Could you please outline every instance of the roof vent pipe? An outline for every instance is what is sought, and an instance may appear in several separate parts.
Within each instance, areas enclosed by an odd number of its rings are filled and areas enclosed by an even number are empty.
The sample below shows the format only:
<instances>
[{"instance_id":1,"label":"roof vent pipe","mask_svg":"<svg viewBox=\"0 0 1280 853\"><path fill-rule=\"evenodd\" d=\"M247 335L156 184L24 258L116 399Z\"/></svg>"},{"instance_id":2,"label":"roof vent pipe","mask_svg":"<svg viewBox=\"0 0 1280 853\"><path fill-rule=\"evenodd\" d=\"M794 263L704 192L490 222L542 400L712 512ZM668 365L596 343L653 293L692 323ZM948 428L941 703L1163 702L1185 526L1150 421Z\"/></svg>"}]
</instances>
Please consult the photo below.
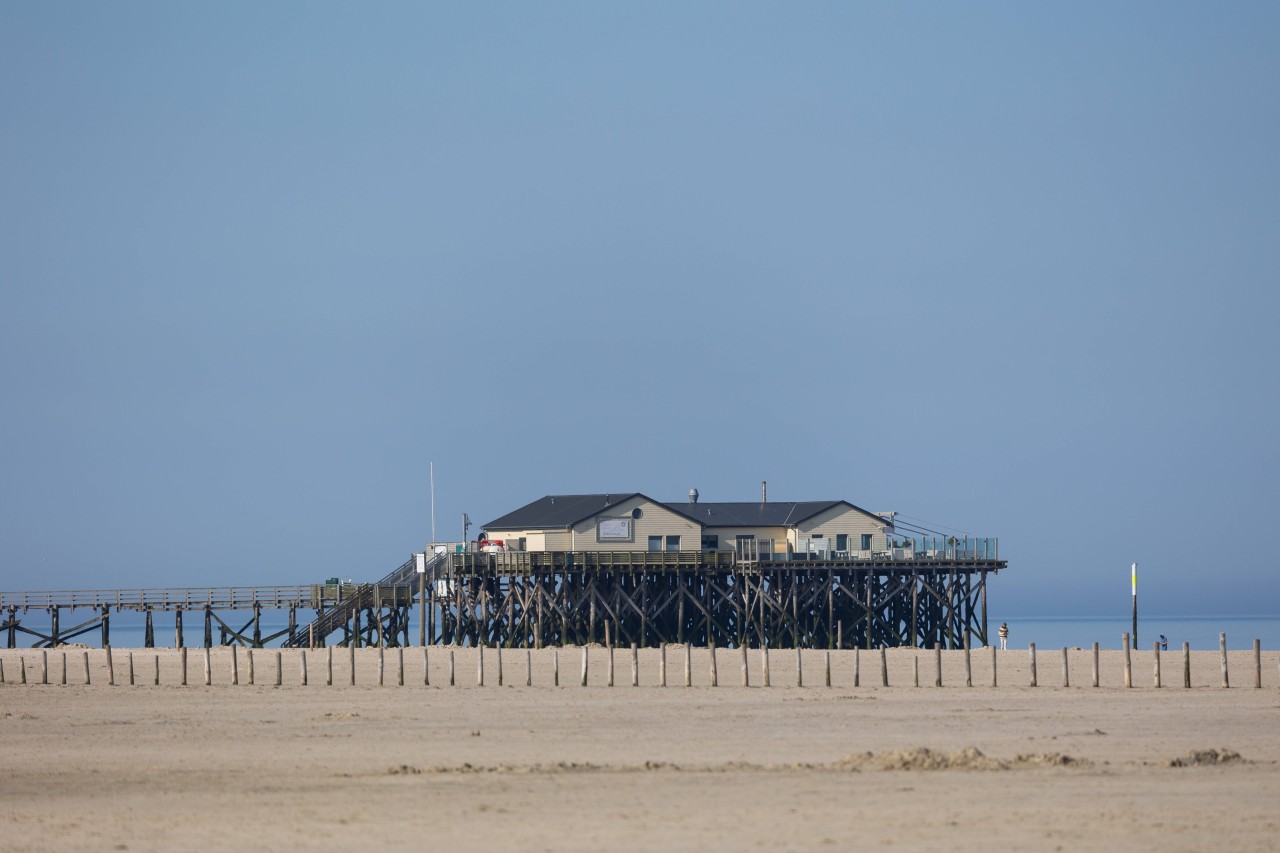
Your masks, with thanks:
<instances>
[{"instance_id":1,"label":"roof vent pipe","mask_svg":"<svg viewBox=\"0 0 1280 853\"><path fill-rule=\"evenodd\" d=\"M767 481L762 480L762 499L761 503L762 507L767 503Z\"/></svg>"},{"instance_id":2,"label":"roof vent pipe","mask_svg":"<svg viewBox=\"0 0 1280 853\"><path fill-rule=\"evenodd\" d=\"M692 504L696 504L698 500L699 496L699 491L695 488L691 488L688 494L689 502Z\"/></svg>"}]
</instances>

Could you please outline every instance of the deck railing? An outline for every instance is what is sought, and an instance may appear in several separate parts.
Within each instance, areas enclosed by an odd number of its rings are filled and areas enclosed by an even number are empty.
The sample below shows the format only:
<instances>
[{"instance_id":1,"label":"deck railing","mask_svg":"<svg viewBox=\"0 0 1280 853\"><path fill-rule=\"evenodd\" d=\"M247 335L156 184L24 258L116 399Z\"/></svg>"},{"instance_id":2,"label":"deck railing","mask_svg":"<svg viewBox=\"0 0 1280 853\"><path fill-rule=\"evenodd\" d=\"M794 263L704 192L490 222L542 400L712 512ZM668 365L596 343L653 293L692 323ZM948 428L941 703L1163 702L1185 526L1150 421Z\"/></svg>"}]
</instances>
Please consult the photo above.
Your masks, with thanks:
<instances>
[{"instance_id":1,"label":"deck railing","mask_svg":"<svg viewBox=\"0 0 1280 853\"><path fill-rule=\"evenodd\" d=\"M216 609L231 609L251 607L256 603L269 608L295 606L313 609L321 599L322 586L314 584L287 586L245 586L174 588L0 592L0 608L68 608L109 606L115 609L185 609L202 608L207 605Z\"/></svg>"}]
</instances>

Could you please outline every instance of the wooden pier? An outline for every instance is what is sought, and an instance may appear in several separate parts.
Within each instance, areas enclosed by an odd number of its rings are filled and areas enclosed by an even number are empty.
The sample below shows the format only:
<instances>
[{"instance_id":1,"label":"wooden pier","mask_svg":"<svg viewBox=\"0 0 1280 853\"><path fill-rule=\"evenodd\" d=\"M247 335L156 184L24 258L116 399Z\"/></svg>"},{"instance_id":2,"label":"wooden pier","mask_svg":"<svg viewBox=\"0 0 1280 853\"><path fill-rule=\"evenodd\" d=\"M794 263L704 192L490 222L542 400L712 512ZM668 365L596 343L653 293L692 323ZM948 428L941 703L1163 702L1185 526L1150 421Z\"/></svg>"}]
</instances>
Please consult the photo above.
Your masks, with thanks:
<instances>
[{"instance_id":1,"label":"wooden pier","mask_svg":"<svg viewBox=\"0 0 1280 853\"><path fill-rule=\"evenodd\" d=\"M19 634L34 638L33 646L49 648L99 630L103 647L110 644L110 612L135 611L146 613L145 647L155 646L153 613L173 612L175 646L185 646L183 615L195 612L203 622L203 646L222 645L313 647L327 645L409 646L415 620L418 645L452 644L535 648L606 641L648 647L672 643L743 647L873 648L905 646L955 648L988 643L987 588L988 578L1008 566L995 552L956 549L938 554L888 553L869 558L748 560L730 551L483 552L442 550L414 556L375 583L0 593L0 629L9 648L16 647ZM270 634L262 632L262 610L288 610L288 627ZM84 609L94 614L87 620L63 628L62 612ZM310 622L298 623L298 609L315 611Z\"/></svg>"}]
</instances>

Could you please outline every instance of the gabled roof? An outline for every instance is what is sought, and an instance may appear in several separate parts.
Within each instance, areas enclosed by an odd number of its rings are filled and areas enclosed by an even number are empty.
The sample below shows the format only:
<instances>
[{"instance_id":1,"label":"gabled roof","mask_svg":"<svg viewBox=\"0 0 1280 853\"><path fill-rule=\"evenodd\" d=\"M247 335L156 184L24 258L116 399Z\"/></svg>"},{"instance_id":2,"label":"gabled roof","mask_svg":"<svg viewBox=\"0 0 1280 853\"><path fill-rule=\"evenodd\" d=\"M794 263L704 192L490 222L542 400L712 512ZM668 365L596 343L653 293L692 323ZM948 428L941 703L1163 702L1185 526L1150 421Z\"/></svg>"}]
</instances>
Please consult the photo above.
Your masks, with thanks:
<instances>
[{"instance_id":1,"label":"gabled roof","mask_svg":"<svg viewBox=\"0 0 1280 853\"><path fill-rule=\"evenodd\" d=\"M845 506L886 524L887 519L842 500L791 502L683 502L662 503L637 492L578 495L548 495L482 526L484 531L565 529L605 511L610 507L637 497L642 498L687 518L704 527L791 527L836 506Z\"/></svg>"},{"instance_id":2,"label":"gabled roof","mask_svg":"<svg viewBox=\"0 0 1280 853\"><path fill-rule=\"evenodd\" d=\"M634 497L646 497L638 493L612 493L581 495L548 495L482 526L484 531L513 530L567 529L577 523L601 513L609 507Z\"/></svg>"},{"instance_id":3,"label":"gabled roof","mask_svg":"<svg viewBox=\"0 0 1280 853\"><path fill-rule=\"evenodd\" d=\"M886 519L843 500L834 501L776 502L723 502L665 503L665 507L707 527L791 527L834 507L845 506L862 513L882 523L887 523Z\"/></svg>"}]
</instances>

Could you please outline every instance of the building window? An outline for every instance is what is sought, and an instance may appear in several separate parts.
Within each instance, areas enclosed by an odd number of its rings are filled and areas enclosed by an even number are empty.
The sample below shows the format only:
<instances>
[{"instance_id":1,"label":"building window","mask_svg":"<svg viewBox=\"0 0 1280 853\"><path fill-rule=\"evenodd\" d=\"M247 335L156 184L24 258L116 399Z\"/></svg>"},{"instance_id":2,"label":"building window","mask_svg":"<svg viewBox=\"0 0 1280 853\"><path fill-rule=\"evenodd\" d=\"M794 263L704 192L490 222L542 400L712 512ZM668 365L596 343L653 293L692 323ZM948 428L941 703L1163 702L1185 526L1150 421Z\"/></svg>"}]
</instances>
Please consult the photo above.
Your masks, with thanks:
<instances>
[{"instance_id":1,"label":"building window","mask_svg":"<svg viewBox=\"0 0 1280 853\"><path fill-rule=\"evenodd\" d=\"M648 536L648 550L652 552L661 551L663 546L663 536Z\"/></svg>"},{"instance_id":2,"label":"building window","mask_svg":"<svg viewBox=\"0 0 1280 853\"><path fill-rule=\"evenodd\" d=\"M718 535L713 534L709 535L704 534L702 537L702 550L716 550L719 548Z\"/></svg>"},{"instance_id":3,"label":"building window","mask_svg":"<svg viewBox=\"0 0 1280 853\"><path fill-rule=\"evenodd\" d=\"M848 551L848 534L836 534L836 551Z\"/></svg>"},{"instance_id":4,"label":"building window","mask_svg":"<svg viewBox=\"0 0 1280 853\"><path fill-rule=\"evenodd\" d=\"M872 548L872 534L861 534L861 542L860 549L866 552Z\"/></svg>"},{"instance_id":5,"label":"building window","mask_svg":"<svg viewBox=\"0 0 1280 853\"><path fill-rule=\"evenodd\" d=\"M666 538L666 551L679 551L679 543L680 537L677 535L668 535Z\"/></svg>"}]
</instances>

